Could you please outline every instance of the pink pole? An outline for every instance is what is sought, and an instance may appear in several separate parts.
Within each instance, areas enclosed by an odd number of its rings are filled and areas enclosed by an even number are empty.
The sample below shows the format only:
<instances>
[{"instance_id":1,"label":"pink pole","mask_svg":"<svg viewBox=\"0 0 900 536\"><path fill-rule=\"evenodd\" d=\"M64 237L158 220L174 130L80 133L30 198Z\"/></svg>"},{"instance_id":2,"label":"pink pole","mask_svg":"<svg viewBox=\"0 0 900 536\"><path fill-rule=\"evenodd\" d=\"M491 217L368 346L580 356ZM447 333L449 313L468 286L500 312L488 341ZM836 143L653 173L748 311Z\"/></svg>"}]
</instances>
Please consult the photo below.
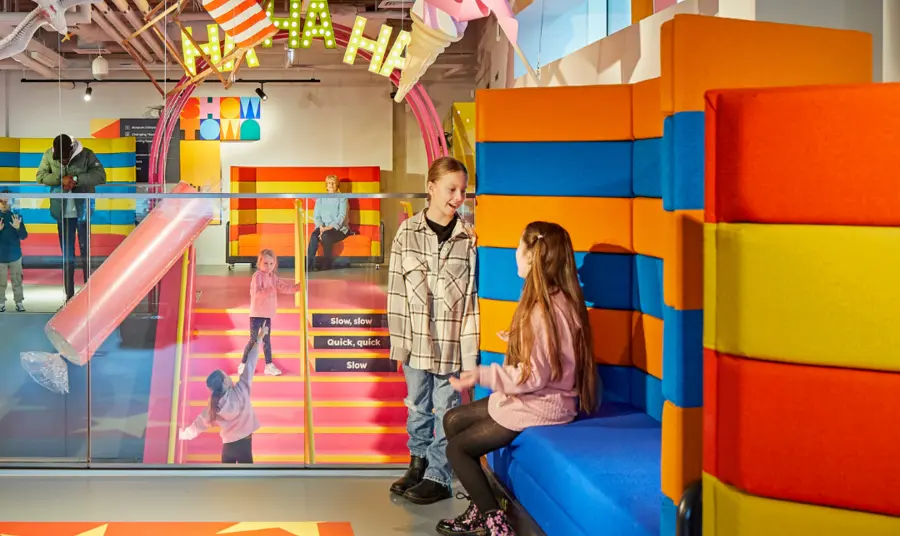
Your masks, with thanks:
<instances>
[{"instance_id":1,"label":"pink pole","mask_svg":"<svg viewBox=\"0 0 900 536\"><path fill-rule=\"evenodd\" d=\"M78 365L85 365L104 341L121 323L141 300L175 263L213 218L213 203L207 198L191 198L185 194L184 198L164 198L107 259L82 288L45 326L45 333L58 352L68 360ZM173 193L197 193L194 188L183 182L174 187Z\"/></svg>"}]
</instances>

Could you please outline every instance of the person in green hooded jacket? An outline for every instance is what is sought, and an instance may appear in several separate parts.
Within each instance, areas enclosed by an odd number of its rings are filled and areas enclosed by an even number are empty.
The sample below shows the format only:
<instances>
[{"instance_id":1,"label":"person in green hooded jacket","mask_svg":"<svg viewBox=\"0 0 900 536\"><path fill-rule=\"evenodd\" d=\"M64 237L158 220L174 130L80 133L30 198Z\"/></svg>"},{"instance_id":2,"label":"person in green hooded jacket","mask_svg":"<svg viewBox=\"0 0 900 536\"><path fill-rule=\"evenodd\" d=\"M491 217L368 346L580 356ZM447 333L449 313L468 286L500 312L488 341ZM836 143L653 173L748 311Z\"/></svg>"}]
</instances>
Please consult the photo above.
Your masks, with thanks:
<instances>
[{"instance_id":1,"label":"person in green hooded jacket","mask_svg":"<svg viewBox=\"0 0 900 536\"><path fill-rule=\"evenodd\" d=\"M50 187L51 193L94 193L97 186L106 183L106 172L95 153L67 135L61 134L54 139L51 148L44 153L36 175L36 182ZM83 268L84 281L86 282L90 274L89 251L89 231L87 227L87 213L90 207L88 199L63 199L55 198L50 200L51 215L56 222L63 259L64 281L67 302L74 296L75 244L77 236Z\"/></svg>"}]
</instances>

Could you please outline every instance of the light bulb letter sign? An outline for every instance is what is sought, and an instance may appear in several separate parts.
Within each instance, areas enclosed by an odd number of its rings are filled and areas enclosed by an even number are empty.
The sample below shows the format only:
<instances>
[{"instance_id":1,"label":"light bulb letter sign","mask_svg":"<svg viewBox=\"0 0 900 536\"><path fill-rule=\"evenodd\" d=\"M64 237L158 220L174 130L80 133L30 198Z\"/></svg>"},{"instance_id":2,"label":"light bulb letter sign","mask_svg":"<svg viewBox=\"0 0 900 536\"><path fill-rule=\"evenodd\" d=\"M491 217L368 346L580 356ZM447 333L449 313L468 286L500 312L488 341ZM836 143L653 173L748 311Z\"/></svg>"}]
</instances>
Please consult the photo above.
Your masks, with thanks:
<instances>
[{"instance_id":1,"label":"light bulb letter sign","mask_svg":"<svg viewBox=\"0 0 900 536\"><path fill-rule=\"evenodd\" d=\"M196 75L196 61L200 56L200 50L216 65L222 60L222 53L220 48L219 29L218 24L209 24L207 28L208 43L200 44L200 49L195 48L190 39L183 35L182 40L184 63L191 75ZM253 68L260 66L254 48L249 48L245 56L248 67ZM226 57L235 47L235 41L226 33L224 51ZM228 72L234 69L234 61L228 61L218 70ZM192 27L185 28L187 34L192 35Z\"/></svg>"},{"instance_id":2,"label":"light bulb letter sign","mask_svg":"<svg viewBox=\"0 0 900 536\"><path fill-rule=\"evenodd\" d=\"M300 41L300 48L310 48L312 41L317 38L321 38L324 44L327 49L333 49L336 47L331 16L327 0L311 0L308 5Z\"/></svg>"},{"instance_id":3,"label":"light bulb letter sign","mask_svg":"<svg viewBox=\"0 0 900 536\"><path fill-rule=\"evenodd\" d=\"M371 59L368 71L375 73L380 73L385 59L385 54L392 32L392 28L385 24L381 26L378 38L374 40L366 38L364 35L367 19L361 16L357 16L354 23L349 41L347 45L343 61L347 64L353 65L356 57L360 50L365 50L371 52Z\"/></svg>"}]
</instances>

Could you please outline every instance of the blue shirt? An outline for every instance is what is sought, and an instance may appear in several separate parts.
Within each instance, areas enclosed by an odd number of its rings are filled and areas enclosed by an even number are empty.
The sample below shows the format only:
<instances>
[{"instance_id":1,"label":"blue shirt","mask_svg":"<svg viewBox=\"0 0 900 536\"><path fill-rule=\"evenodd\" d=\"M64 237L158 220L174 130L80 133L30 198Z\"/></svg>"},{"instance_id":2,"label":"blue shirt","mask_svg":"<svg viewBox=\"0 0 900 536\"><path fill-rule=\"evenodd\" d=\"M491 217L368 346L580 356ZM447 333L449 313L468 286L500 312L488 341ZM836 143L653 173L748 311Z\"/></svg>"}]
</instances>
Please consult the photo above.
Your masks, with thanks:
<instances>
[{"instance_id":1,"label":"blue shirt","mask_svg":"<svg viewBox=\"0 0 900 536\"><path fill-rule=\"evenodd\" d=\"M314 219L316 227L320 228L324 226L329 226L346 234L349 230L348 226L349 206L349 201L345 198L320 198L316 200L314 210Z\"/></svg>"},{"instance_id":2,"label":"blue shirt","mask_svg":"<svg viewBox=\"0 0 900 536\"><path fill-rule=\"evenodd\" d=\"M0 219L4 224L3 229L0 229L0 263L10 263L22 259L21 241L27 237L27 231L24 221L22 221L18 230L12 227L12 219L13 213L9 211L7 212L0 212Z\"/></svg>"}]
</instances>

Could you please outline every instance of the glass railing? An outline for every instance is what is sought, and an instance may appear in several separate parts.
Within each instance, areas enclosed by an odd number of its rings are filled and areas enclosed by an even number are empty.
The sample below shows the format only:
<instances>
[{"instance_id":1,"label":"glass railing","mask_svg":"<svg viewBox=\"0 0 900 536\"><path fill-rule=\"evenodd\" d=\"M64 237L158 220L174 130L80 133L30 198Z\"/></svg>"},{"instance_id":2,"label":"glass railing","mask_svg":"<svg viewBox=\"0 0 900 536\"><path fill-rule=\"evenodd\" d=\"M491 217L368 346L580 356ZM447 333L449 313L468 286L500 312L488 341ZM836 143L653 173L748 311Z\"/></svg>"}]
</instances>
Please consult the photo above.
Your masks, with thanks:
<instances>
[{"instance_id":1,"label":"glass railing","mask_svg":"<svg viewBox=\"0 0 900 536\"><path fill-rule=\"evenodd\" d=\"M97 194L47 197L46 190L3 183L11 200L9 209L21 223L22 262L8 264L12 277L6 288L6 308L0 319L0 466L89 465L169 465L198 466L222 463L223 435L218 424L190 428L210 404L209 375L242 385L241 362L258 322L251 318L250 289L261 250L271 250L277 257L278 298L269 334L271 367L263 347L248 393L261 427L251 436L254 464L272 466L374 466L407 462L405 385L397 364L389 359L386 292L391 241L400 224L425 207L424 195L388 194L290 194L147 194L98 190ZM315 201L331 197L348 200L348 227L320 232L316 247L310 247L316 223ZM225 440L237 440L246 427L225 427ZM471 199L458 212L472 222L474 207ZM180 431L197 430L196 437L187 438ZM264 303L253 314L269 314ZM227 403L219 412L238 411ZM24 312L16 311L22 292Z\"/></svg>"}]
</instances>

